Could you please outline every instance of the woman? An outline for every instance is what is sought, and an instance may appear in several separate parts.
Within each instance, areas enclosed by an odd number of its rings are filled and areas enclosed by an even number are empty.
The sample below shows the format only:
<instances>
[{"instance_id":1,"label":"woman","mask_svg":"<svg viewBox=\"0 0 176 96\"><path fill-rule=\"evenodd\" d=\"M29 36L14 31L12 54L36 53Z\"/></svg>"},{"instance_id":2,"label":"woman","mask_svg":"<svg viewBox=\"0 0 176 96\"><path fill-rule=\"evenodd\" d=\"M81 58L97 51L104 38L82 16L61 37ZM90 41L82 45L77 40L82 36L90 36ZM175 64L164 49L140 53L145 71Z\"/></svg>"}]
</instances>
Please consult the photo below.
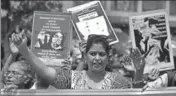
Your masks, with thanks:
<instances>
[{"instance_id":1,"label":"woman","mask_svg":"<svg viewBox=\"0 0 176 96\"><path fill-rule=\"evenodd\" d=\"M104 38L102 36L96 35L89 35L86 48L85 55L84 54L87 66L88 64L88 70L78 71L72 71L72 86L70 86L74 89L107 89L124 88L130 88L131 86L131 85L130 81L129 81L119 73L116 73L108 72L106 68L107 68L109 61L108 63L109 57L109 48L108 41Z\"/></svg>"},{"instance_id":2,"label":"woman","mask_svg":"<svg viewBox=\"0 0 176 96\"><path fill-rule=\"evenodd\" d=\"M32 67L35 72L42 78L43 78L50 84L59 89L71 88L76 89L104 89L123 88L130 88L132 84L126 79L121 75L118 73L114 73L106 71L107 63L108 65L108 61L109 55L108 57L109 47L107 40L101 36L95 35L97 36L89 37L86 47L85 58L86 64L88 64L88 70L86 71L72 71L72 83L71 80L71 71L66 68L63 67L55 69L50 67L48 67L41 61L27 48L26 43L26 37L24 33L25 32L18 34L13 34L12 39L15 44L20 51L20 52L29 63Z\"/></svg>"}]
</instances>

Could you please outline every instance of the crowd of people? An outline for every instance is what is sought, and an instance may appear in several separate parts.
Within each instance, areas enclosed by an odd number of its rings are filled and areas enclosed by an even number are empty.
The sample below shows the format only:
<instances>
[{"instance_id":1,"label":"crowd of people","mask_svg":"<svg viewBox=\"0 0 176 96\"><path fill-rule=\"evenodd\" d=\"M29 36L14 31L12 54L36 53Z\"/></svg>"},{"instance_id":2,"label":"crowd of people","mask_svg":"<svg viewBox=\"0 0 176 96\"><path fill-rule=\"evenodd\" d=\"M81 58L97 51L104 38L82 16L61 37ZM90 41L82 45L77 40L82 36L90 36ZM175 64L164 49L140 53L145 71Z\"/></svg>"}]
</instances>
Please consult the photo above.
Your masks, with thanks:
<instances>
[{"instance_id":1,"label":"crowd of people","mask_svg":"<svg viewBox=\"0 0 176 96\"><path fill-rule=\"evenodd\" d=\"M66 66L54 67L50 67L45 64L32 53L29 46L29 39L27 39L25 31L20 32L12 34L9 40L9 42L11 53L5 63L2 69L2 81L6 90L13 89L47 89L51 88L62 89L117 89L138 88L142 88L144 91L148 88L158 88L165 87L176 86L176 71L174 70L162 72L161 73L159 69L155 68L149 73L141 75L143 76L141 82L135 82L136 76L142 73L146 63L139 50L131 48L129 54L117 54L112 47L113 45L110 46L108 41L107 41L105 36L99 35L89 35L88 40L83 42L76 40L70 54L72 58L68 58L68 59L62 62ZM67 66L72 64L71 68Z\"/></svg>"}]
</instances>

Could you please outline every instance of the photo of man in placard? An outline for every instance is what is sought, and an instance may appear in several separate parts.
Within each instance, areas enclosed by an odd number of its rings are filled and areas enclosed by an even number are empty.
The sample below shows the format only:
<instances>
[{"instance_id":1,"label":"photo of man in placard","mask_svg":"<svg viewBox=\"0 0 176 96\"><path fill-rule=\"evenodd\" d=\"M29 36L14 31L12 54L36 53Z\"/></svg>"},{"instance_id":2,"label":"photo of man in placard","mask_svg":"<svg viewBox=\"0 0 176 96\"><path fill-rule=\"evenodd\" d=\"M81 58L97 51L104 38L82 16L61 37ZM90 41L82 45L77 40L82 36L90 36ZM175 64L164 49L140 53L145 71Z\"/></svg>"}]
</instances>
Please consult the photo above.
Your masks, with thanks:
<instances>
[{"instance_id":1,"label":"photo of man in placard","mask_svg":"<svg viewBox=\"0 0 176 96\"><path fill-rule=\"evenodd\" d=\"M40 31L40 34L39 32L37 39L38 37L36 44L34 46L35 48L42 49L50 49L59 50L63 48L63 38L64 40L63 36L64 37L62 33L60 32L52 32Z\"/></svg>"}]
</instances>

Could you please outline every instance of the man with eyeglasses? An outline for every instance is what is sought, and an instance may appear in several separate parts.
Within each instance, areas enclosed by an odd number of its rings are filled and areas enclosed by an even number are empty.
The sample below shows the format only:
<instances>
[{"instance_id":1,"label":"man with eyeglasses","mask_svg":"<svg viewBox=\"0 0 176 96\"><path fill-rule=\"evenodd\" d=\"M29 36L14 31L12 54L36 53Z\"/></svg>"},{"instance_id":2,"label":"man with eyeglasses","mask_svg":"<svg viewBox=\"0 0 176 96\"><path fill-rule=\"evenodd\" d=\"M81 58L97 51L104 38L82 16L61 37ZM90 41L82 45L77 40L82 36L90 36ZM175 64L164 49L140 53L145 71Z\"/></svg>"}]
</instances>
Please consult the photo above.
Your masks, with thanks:
<instances>
[{"instance_id":1,"label":"man with eyeglasses","mask_svg":"<svg viewBox=\"0 0 176 96\"><path fill-rule=\"evenodd\" d=\"M23 60L21 61L17 61L12 63L4 74L4 82L6 86L12 86L12 85L16 87L18 89L29 89L31 85L32 79L32 72L28 64Z\"/></svg>"}]
</instances>

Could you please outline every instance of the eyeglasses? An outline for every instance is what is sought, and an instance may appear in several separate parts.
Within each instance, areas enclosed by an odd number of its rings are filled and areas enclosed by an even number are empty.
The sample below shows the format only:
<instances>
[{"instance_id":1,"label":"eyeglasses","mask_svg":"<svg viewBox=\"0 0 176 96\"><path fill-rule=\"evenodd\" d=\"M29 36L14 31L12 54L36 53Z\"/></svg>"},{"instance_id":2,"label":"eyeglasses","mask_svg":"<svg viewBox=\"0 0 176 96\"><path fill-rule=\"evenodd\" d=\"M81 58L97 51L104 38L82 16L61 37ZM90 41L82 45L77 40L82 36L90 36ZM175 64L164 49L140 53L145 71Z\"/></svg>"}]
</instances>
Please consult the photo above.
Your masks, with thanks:
<instances>
[{"instance_id":1,"label":"eyeglasses","mask_svg":"<svg viewBox=\"0 0 176 96\"><path fill-rule=\"evenodd\" d=\"M7 73L6 71L4 75L7 76L10 74L12 74L12 76L15 76L26 75L16 71L7 71Z\"/></svg>"}]
</instances>

